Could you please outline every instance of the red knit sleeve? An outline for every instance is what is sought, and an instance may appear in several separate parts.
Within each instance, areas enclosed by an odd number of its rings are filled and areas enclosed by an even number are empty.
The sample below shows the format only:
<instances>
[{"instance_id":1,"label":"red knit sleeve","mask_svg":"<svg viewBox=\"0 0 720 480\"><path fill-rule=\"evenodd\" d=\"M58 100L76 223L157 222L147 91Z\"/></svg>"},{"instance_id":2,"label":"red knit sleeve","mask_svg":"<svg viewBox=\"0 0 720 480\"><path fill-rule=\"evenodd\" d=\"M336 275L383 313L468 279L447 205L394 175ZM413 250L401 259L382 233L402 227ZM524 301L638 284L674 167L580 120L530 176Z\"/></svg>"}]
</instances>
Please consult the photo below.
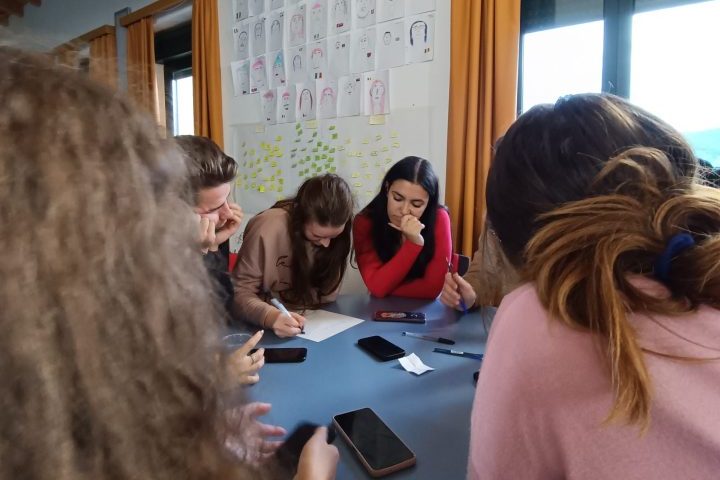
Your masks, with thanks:
<instances>
[{"instance_id":1,"label":"red knit sleeve","mask_svg":"<svg viewBox=\"0 0 720 480\"><path fill-rule=\"evenodd\" d=\"M372 224L370 218L363 214L358 214L355 218L353 229L353 236L356 259L360 272L365 284L372 295L379 297L384 297L391 294L394 289L403 281L423 247L405 240L397 253L388 262L383 263L374 249L372 238Z\"/></svg>"}]
</instances>

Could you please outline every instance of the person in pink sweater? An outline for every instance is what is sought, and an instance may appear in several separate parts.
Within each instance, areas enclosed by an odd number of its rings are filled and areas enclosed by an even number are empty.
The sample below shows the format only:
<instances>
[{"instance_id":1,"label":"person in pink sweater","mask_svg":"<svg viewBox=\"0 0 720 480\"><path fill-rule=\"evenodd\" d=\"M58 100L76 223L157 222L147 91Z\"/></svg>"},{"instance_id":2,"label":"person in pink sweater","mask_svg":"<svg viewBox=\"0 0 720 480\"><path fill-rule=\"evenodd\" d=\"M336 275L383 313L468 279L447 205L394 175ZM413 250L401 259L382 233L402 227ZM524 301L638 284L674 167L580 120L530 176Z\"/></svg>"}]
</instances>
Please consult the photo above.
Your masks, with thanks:
<instances>
[{"instance_id":1,"label":"person in pink sweater","mask_svg":"<svg viewBox=\"0 0 720 480\"><path fill-rule=\"evenodd\" d=\"M438 180L429 161L409 155L390 167L383 180L380 193L356 216L353 226L353 240L356 260L362 277L371 295L383 297L390 295L419 298L436 298L440 293L452 254L450 218L445 208L439 205L439 191Z\"/></svg>"},{"instance_id":2,"label":"person in pink sweater","mask_svg":"<svg viewBox=\"0 0 720 480\"><path fill-rule=\"evenodd\" d=\"M720 476L720 290L720 192L695 180L697 161L682 135L659 119L617 97L604 94L584 94L561 98L556 104L536 106L519 118L500 142L489 175L487 193L488 217L507 257L518 270L523 284L504 298L494 320L472 411L468 477L487 479L708 479Z\"/></svg>"}]
</instances>

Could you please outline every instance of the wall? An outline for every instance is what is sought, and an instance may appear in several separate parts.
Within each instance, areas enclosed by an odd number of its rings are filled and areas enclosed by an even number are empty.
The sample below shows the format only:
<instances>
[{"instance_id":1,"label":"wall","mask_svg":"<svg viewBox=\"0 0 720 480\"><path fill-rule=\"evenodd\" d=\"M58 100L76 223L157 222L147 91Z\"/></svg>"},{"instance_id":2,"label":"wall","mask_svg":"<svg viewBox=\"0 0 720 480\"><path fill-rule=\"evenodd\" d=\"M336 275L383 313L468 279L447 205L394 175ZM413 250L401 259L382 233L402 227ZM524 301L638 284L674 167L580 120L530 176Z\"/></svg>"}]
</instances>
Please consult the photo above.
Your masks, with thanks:
<instances>
[{"instance_id":1,"label":"wall","mask_svg":"<svg viewBox=\"0 0 720 480\"><path fill-rule=\"evenodd\" d=\"M11 32L32 39L32 42L41 47L53 47L84 34L103 25L115 25L114 13L127 7L136 10L150 4L153 0L43 0L40 7L29 4L25 5L24 17L11 16L8 28Z\"/></svg>"}]
</instances>

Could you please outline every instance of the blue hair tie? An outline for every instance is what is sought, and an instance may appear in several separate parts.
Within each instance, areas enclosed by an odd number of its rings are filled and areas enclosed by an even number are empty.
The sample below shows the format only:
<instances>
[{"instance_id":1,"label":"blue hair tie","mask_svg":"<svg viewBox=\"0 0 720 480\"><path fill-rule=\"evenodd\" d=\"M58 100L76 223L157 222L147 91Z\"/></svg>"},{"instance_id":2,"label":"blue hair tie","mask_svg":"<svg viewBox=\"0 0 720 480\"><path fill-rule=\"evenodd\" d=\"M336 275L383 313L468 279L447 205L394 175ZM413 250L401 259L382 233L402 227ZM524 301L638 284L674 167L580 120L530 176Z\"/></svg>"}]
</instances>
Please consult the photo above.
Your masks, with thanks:
<instances>
[{"instance_id":1,"label":"blue hair tie","mask_svg":"<svg viewBox=\"0 0 720 480\"><path fill-rule=\"evenodd\" d=\"M654 269L654 276L663 283L667 284L670 279L670 269L672 260L679 255L685 250L694 246L695 242L694 238L688 233L678 233L670 238L664 250L658 257L655 262Z\"/></svg>"}]
</instances>

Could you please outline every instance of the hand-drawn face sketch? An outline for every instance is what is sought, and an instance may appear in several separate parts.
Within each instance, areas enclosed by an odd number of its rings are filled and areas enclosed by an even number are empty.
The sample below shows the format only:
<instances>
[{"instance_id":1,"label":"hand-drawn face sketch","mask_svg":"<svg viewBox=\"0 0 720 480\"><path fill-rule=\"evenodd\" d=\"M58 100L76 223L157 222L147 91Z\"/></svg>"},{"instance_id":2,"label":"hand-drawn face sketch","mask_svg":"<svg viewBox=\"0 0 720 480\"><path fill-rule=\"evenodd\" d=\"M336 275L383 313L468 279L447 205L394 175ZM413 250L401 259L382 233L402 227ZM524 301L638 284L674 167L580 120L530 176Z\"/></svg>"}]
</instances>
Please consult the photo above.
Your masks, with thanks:
<instances>
[{"instance_id":1,"label":"hand-drawn face sketch","mask_svg":"<svg viewBox=\"0 0 720 480\"><path fill-rule=\"evenodd\" d=\"M388 90L389 80L389 71L385 70L365 73L363 85L364 99L364 115L378 115L390 113L389 104L389 94Z\"/></svg>"},{"instance_id":2,"label":"hand-drawn face sketch","mask_svg":"<svg viewBox=\"0 0 720 480\"><path fill-rule=\"evenodd\" d=\"M253 35L252 40L252 51L254 56L260 55L266 52L265 19L266 18L261 16L257 17L251 18Z\"/></svg>"},{"instance_id":3,"label":"hand-drawn face sketch","mask_svg":"<svg viewBox=\"0 0 720 480\"><path fill-rule=\"evenodd\" d=\"M375 6L376 4L375 0L356 0L354 12L355 18L355 23L354 27L359 28L370 26L375 24L376 20L376 10Z\"/></svg>"},{"instance_id":4,"label":"hand-drawn face sketch","mask_svg":"<svg viewBox=\"0 0 720 480\"><path fill-rule=\"evenodd\" d=\"M406 23L410 25L407 32L407 59L409 63L422 62L432 60L434 55L433 49L434 39L434 13L428 13L409 18Z\"/></svg>"},{"instance_id":5,"label":"hand-drawn face sketch","mask_svg":"<svg viewBox=\"0 0 720 480\"><path fill-rule=\"evenodd\" d=\"M331 25L334 33L340 33L350 30L350 11L349 0L330 0L333 1L333 6L331 12Z\"/></svg>"},{"instance_id":6,"label":"hand-drawn face sketch","mask_svg":"<svg viewBox=\"0 0 720 480\"><path fill-rule=\"evenodd\" d=\"M271 87L278 87L286 85L286 78L284 58L284 54L283 50L278 50L280 51L276 52L271 71Z\"/></svg>"},{"instance_id":7,"label":"hand-drawn face sketch","mask_svg":"<svg viewBox=\"0 0 720 480\"><path fill-rule=\"evenodd\" d=\"M328 40L328 65L330 73L337 78L350 74L350 34L346 33L337 36Z\"/></svg>"},{"instance_id":8,"label":"hand-drawn face sketch","mask_svg":"<svg viewBox=\"0 0 720 480\"><path fill-rule=\"evenodd\" d=\"M265 57L256 58L251 67L251 94L267 88L267 77L265 61Z\"/></svg>"},{"instance_id":9,"label":"hand-drawn face sketch","mask_svg":"<svg viewBox=\"0 0 720 480\"><path fill-rule=\"evenodd\" d=\"M295 120L295 87L281 87L277 89L277 97L278 101L277 110L277 119L278 123L287 123Z\"/></svg>"},{"instance_id":10,"label":"hand-drawn face sketch","mask_svg":"<svg viewBox=\"0 0 720 480\"><path fill-rule=\"evenodd\" d=\"M370 71L375 69L375 27L352 32L354 39L353 48L351 54L352 57L351 70L355 73Z\"/></svg>"},{"instance_id":11,"label":"hand-drawn face sketch","mask_svg":"<svg viewBox=\"0 0 720 480\"><path fill-rule=\"evenodd\" d=\"M311 78L316 79L320 79L324 78L327 67L326 40L321 40L308 45L310 53L309 56L309 70Z\"/></svg>"},{"instance_id":12,"label":"hand-drawn face sketch","mask_svg":"<svg viewBox=\"0 0 720 480\"><path fill-rule=\"evenodd\" d=\"M300 5L294 9L289 21L289 42L291 46L301 45L305 43L306 36L305 31L305 5Z\"/></svg>"},{"instance_id":13,"label":"hand-drawn face sketch","mask_svg":"<svg viewBox=\"0 0 720 480\"><path fill-rule=\"evenodd\" d=\"M337 106L338 116L350 116L359 115L361 110L361 77L357 75L351 76L344 76L339 79L339 93L337 97L338 106Z\"/></svg>"},{"instance_id":14,"label":"hand-drawn face sketch","mask_svg":"<svg viewBox=\"0 0 720 480\"><path fill-rule=\"evenodd\" d=\"M275 91L271 89L266 91L262 95L262 102L263 116L265 123L270 124L276 124L276 111L277 109Z\"/></svg>"},{"instance_id":15,"label":"hand-drawn face sketch","mask_svg":"<svg viewBox=\"0 0 720 480\"><path fill-rule=\"evenodd\" d=\"M391 45L392 39L392 33L389 31L385 31L383 34L383 43L386 47L387 46Z\"/></svg>"},{"instance_id":16,"label":"hand-drawn face sketch","mask_svg":"<svg viewBox=\"0 0 720 480\"><path fill-rule=\"evenodd\" d=\"M250 54L248 29L249 23L245 21L236 24L233 28L234 38L234 53L236 59L244 59L248 58Z\"/></svg>"},{"instance_id":17,"label":"hand-drawn face sketch","mask_svg":"<svg viewBox=\"0 0 720 480\"><path fill-rule=\"evenodd\" d=\"M314 82L311 84L304 84L298 85L298 92L297 96L298 100L297 105L297 120L308 120L315 119L315 111L314 86Z\"/></svg>"},{"instance_id":18,"label":"hand-drawn face sketch","mask_svg":"<svg viewBox=\"0 0 720 480\"><path fill-rule=\"evenodd\" d=\"M382 24L382 30L378 30L378 37L375 54L376 58L376 70L384 70L390 68L399 66L405 64L405 46L404 35L405 25L403 20L390 22Z\"/></svg>"},{"instance_id":19,"label":"hand-drawn face sketch","mask_svg":"<svg viewBox=\"0 0 720 480\"><path fill-rule=\"evenodd\" d=\"M380 80L376 80L372 82L370 89L369 94L371 98L371 115L385 113L384 109L385 99L385 87L384 83Z\"/></svg>"},{"instance_id":20,"label":"hand-drawn face sketch","mask_svg":"<svg viewBox=\"0 0 720 480\"><path fill-rule=\"evenodd\" d=\"M290 84L297 84L307 82L306 55L305 45L289 48L287 51L287 65L288 79Z\"/></svg>"},{"instance_id":21,"label":"hand-drawn face sketch","mask_svg":"<svg viewBox=\"0 0 720 480\"><path fill-rule=\"evenodd\" d=\"M336 85L323 82L323 87L319 93L319 97L318 118L332 118L336 117L336 111L337 107L336 100Z\"/></svg>"},{"instance_id":22,"label":"hand-drawn face sketch","mask_svg":"<svg viewBox=\"0 0 720 480\"><path fill-rule=\"evenodd\" d=\"M326 0L315 0L310 5L309 36L311 40L318 40L327 37L327 25L326 4Z\"/></svg>"},{"instance_id":23,"label":"hand-drawn face sketch","mask_svg":"<svg viewBox=\"0 0 720 480\"><path fill-rule=\"evenodd\" d=\"M268 21L270 25L269 31L268 50L271 51L278 50L283 48L284 24L284 11L277 11L271 13Z\"/></svg>"},{"instance_id":24,"label":"hand-drawn face sketch","mask_svg":"<svg viewBox=\"0 0 720 480\"><path fill-rule=\"evenodd\" d=\"M246 61L239 61L231 62L233 84L235 96L248 94L250 93L249 66L249 61L245 60Z\"/></svg>"}]
</instances>

